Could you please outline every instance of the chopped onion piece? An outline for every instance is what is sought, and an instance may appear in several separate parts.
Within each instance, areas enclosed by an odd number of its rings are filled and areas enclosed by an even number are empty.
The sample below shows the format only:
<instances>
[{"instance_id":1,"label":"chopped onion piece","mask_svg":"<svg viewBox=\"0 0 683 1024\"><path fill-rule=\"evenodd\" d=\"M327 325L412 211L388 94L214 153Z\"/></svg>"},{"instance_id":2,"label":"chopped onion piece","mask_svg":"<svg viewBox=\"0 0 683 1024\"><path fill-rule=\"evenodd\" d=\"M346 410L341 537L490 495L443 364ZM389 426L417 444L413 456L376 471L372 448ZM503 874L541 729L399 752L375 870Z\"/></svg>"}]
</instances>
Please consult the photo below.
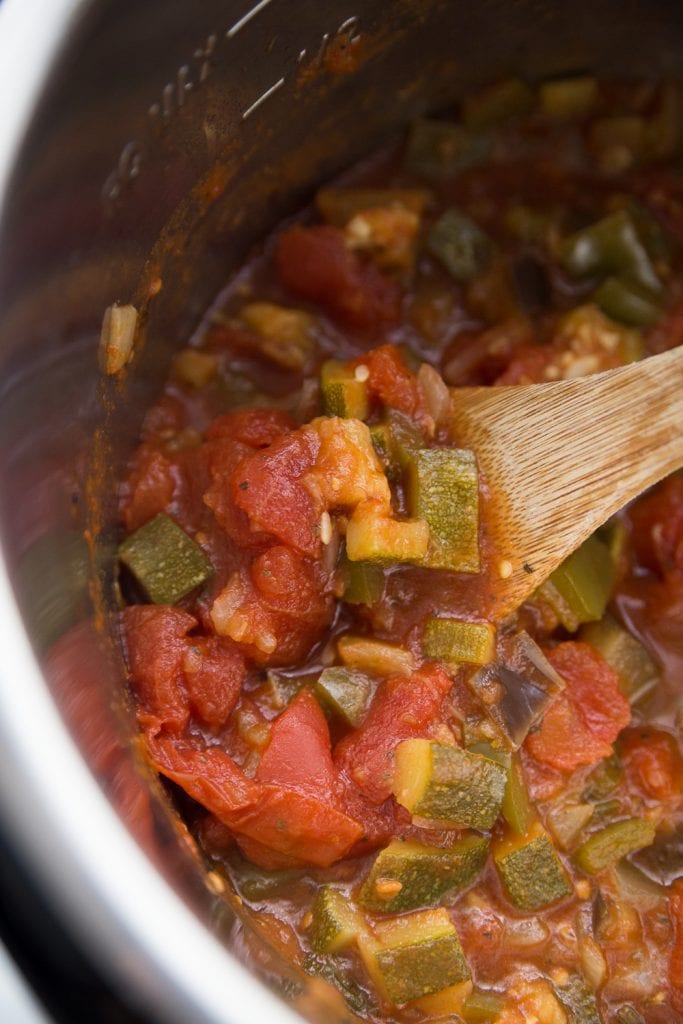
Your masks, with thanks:
<instances>
[{"instance_id":1,"label":"chopped onion piece","mask_svg":"<svg viewBox=\"0 0 683 1024\"><path fill-rule=\"evenodd\" d=\"M578 940L578 950L583 974L590 988L595 991L603 984L607 975L607 964L603 953L593 937L586 934L580 934Z\"/></svg>"},{"instance_id":2,"label":"chopped onion piece","mask_svg":"<svg viewBox=\"0 0 683 1024\"><path fill-rule=\"evenodd\" d=\"M112 375L120 371L129 360L133 349L133 344L138 315L137 309L131 305L121 306L114 304L106 309L103 320L99 350L100 366L105 373Z\"/></svg>"},{"instance_id":3,"label":"chopped onion piece","mask_svg":"<svg viewBox=\"0 0 683 1024\"><path fill-rule=\"evenodd\" d=\"M423 362L418 372L418 380L428 411L434 422L436 430L450 425L452 417L452 399L448 388L441 376L434 367Z\"/></svg>"}]
</instances>

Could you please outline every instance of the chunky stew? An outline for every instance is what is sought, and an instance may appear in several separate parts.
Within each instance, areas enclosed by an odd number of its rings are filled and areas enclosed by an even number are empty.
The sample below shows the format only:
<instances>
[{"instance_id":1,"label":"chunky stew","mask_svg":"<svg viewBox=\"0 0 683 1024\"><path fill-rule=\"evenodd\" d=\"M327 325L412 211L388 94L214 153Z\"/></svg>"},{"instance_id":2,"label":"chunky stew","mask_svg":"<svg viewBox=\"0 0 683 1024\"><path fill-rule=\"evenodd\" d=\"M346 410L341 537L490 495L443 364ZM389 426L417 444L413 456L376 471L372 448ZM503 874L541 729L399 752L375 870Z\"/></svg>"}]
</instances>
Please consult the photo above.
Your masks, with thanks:
<instances>
[{"instance_id":1,"label":"chunky stew","mask_svg":"<svg viewBox=\"0 0 683 1024\"><path fill-rule=\"evenodd\" d=\"M505 622L490 619L486 593L512 569L495 551L496 482L480 475L476 452L461 447L450 425L458 387L563 380L619 366L683 342L683 91L674 83L621 86L579 76L530 86L508 79L464 100L456 114L417 121L401 141L316 194L314 206L275 232L232 279L174 365L120 485L122 632L145 754L173 791L209 865L270 928L295 965L330 982L362 1020L494 1022L498 1024L660 1024L683 1021L683 756L680 739L683 666L683 475L673 475L600 528Z\"/></svg>"}]
</instances>

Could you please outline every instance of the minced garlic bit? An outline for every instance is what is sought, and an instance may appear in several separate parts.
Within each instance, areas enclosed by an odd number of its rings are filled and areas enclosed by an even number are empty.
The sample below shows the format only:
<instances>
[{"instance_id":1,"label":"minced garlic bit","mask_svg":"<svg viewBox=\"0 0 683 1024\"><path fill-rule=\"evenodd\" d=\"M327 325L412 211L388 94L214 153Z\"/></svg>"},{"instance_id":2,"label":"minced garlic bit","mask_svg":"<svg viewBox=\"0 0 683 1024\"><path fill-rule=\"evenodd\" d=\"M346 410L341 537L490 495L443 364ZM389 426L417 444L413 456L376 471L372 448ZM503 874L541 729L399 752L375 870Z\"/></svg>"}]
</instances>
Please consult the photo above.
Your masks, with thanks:
<instances>
[{"instance_id":1,"label":"minced garlic bit","mask_svg":"<svg viewBox=\"0 0 683 1024\"><path fill-rule=\"evenodd\" d=\"M205 879L207 887L214 895L220 895L224 893L226 888L226 884L225 881L217 871L210 871L206 873Z\"/></svg>"},{"instance_id":2,"label":"minced garlic bit","mask_svg":"<svg viewBox=\"0 0 683 1024\"><path fill-rule=\"evenodd\" d=\"M500 560L498 567L498 571L500 578L504 579L508 579L512 575L513 571L513 567L512 563L508 560Z\"/></svg>"},{"instance_id":3,"label":"minced garlic bit","mask_svg":"<svg viewBox=\"0 0 683 1024\"><path fill-rule=\"evenodd\" d=\"M388 899L397 894L402 890L403 886L399 880L395 879L391 879L379 878L375 883L375 891L378 896Z\"/></svg>"},{"instance_id":4,"label":"minced garlic bit","mask_svg":"<svg viewBox=\"0 0 683 1024\"><path fill-rule=\"evenodd\" d=\"M320 540L325 545L329 544L332 539L333 532L332 527L332 521L329 513L326 511L322 513L320 521Z\"/></svg>"},{"instance_id":5,"label":"minced garlic bit","mask_svg":"<svg viewBox=\"0 0 683 1024\"><path fill-rule=\"evenodd\" d=\"M364 364L361 364L355 368L354 373L354 377L357 381L362 383L368 381L370 373L368 366Z\"/></svg>"},{"instance_id":6,"label":"minced garlic bit","mask_svg":"<svg viewBox=\"0 0 683 1024\"><path fill-rule=\"evenodd\" d=\"M565 986L569 978L569 974L568 970L562 967L555 967L550 973L551 978L556 985Z\"/></svg>"},{"instance_id":7,"label":"minced garlic bit","mask_svg":"<svg viewBox=\"0 0 683 1024\"><path fill-rule=\"evenodd\" d=\"M311 926L313 922L313 914L309 909L302 917L301 922L301 926L304 930L308 930Z\"/></svg>"},{"instance_id":8,"label":"minced garlic bit","mask_svg":"<svg viewBox=\"0 0 683 1024\"><path fill-rule=\"evenodd\" d=\"M131 305L121 306L114 304L105 311L102 327L99 350L99 359L101 368L105 373L112 375L120 371L129 360L132 354L134 338L138 315L137 309Z\"/></svg>"},{"instance_id":9,"label":"minced garlic bit","mask_svg":"<svg viewBox=\"0 0 683 1024\"><path fill-rule=\"evenodd\" d=\"M576 882L575 887L575 892L578 899L583 900L589 899L591 892L590 881L583 879Z\"/></svg>"}]
</instances>

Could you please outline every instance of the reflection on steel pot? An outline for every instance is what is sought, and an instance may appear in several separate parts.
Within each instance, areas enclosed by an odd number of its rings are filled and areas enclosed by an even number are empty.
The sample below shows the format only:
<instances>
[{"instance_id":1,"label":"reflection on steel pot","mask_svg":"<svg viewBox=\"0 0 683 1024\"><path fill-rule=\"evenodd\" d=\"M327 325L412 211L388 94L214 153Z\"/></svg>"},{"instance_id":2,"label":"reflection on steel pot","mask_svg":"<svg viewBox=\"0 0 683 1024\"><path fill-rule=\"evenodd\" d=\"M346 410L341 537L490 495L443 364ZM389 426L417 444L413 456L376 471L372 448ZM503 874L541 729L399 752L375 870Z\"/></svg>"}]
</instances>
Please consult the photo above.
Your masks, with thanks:
<instances>
[{"instance_id":1,"label":"reflection on steel pot","mask_svg":"<svg viewBox=\"0 0 683 1024\"><path fill-rule=\"evenodd\" d=\"M0 11L0 301L0 629L3 655L0 664L0 833L36 889L128 1006L147 1020L209 1022L295 1021L297 1010L329 1022L334 1011L281 961L277 953L240 921L230 897L203 868L197 850L138 757L126 700L120 656L106 629L112 595L113 481L139 427L139 411L216 292L256 238L306 200L315 186L418 114L445 106L468 88L511 71L533 78L588 66L610 76L659 77L683 71L683 15L677 4L642 0L629 5L492 0L479 5L441 0L371 0L355 7L343 1L207 0L200 5L184 0L6 0ZM101 374L98 351L103 314L110 309L103 360L125 361L135 325L136 364L124 390Z\"/></svg>"}]
</instances>

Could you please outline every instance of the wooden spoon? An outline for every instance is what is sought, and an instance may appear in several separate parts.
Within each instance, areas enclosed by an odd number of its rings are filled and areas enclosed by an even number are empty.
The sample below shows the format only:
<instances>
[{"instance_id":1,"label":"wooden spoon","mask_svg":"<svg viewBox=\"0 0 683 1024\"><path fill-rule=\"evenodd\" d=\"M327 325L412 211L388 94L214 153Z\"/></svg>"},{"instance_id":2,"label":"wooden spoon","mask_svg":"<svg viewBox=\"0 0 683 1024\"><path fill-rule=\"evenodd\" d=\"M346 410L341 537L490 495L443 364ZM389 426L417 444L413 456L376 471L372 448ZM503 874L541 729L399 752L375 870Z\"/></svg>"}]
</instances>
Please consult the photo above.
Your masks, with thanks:
<instances>
[{"instance_id":1,"label":"wooden spoon","mask_svg":"<svg viewBox=\"0 0 683 1024\"><path fill-rule=\"evenodd\" d=\"M499 618L512 611L574 550L602 523L645 489L683 465L683 346L628 366L577 379L526 386L461 388L453 391L457 443L474 449L493 498L497 519L492 525L496 550L491 611Z\"/></svg>"}]
</instances>

